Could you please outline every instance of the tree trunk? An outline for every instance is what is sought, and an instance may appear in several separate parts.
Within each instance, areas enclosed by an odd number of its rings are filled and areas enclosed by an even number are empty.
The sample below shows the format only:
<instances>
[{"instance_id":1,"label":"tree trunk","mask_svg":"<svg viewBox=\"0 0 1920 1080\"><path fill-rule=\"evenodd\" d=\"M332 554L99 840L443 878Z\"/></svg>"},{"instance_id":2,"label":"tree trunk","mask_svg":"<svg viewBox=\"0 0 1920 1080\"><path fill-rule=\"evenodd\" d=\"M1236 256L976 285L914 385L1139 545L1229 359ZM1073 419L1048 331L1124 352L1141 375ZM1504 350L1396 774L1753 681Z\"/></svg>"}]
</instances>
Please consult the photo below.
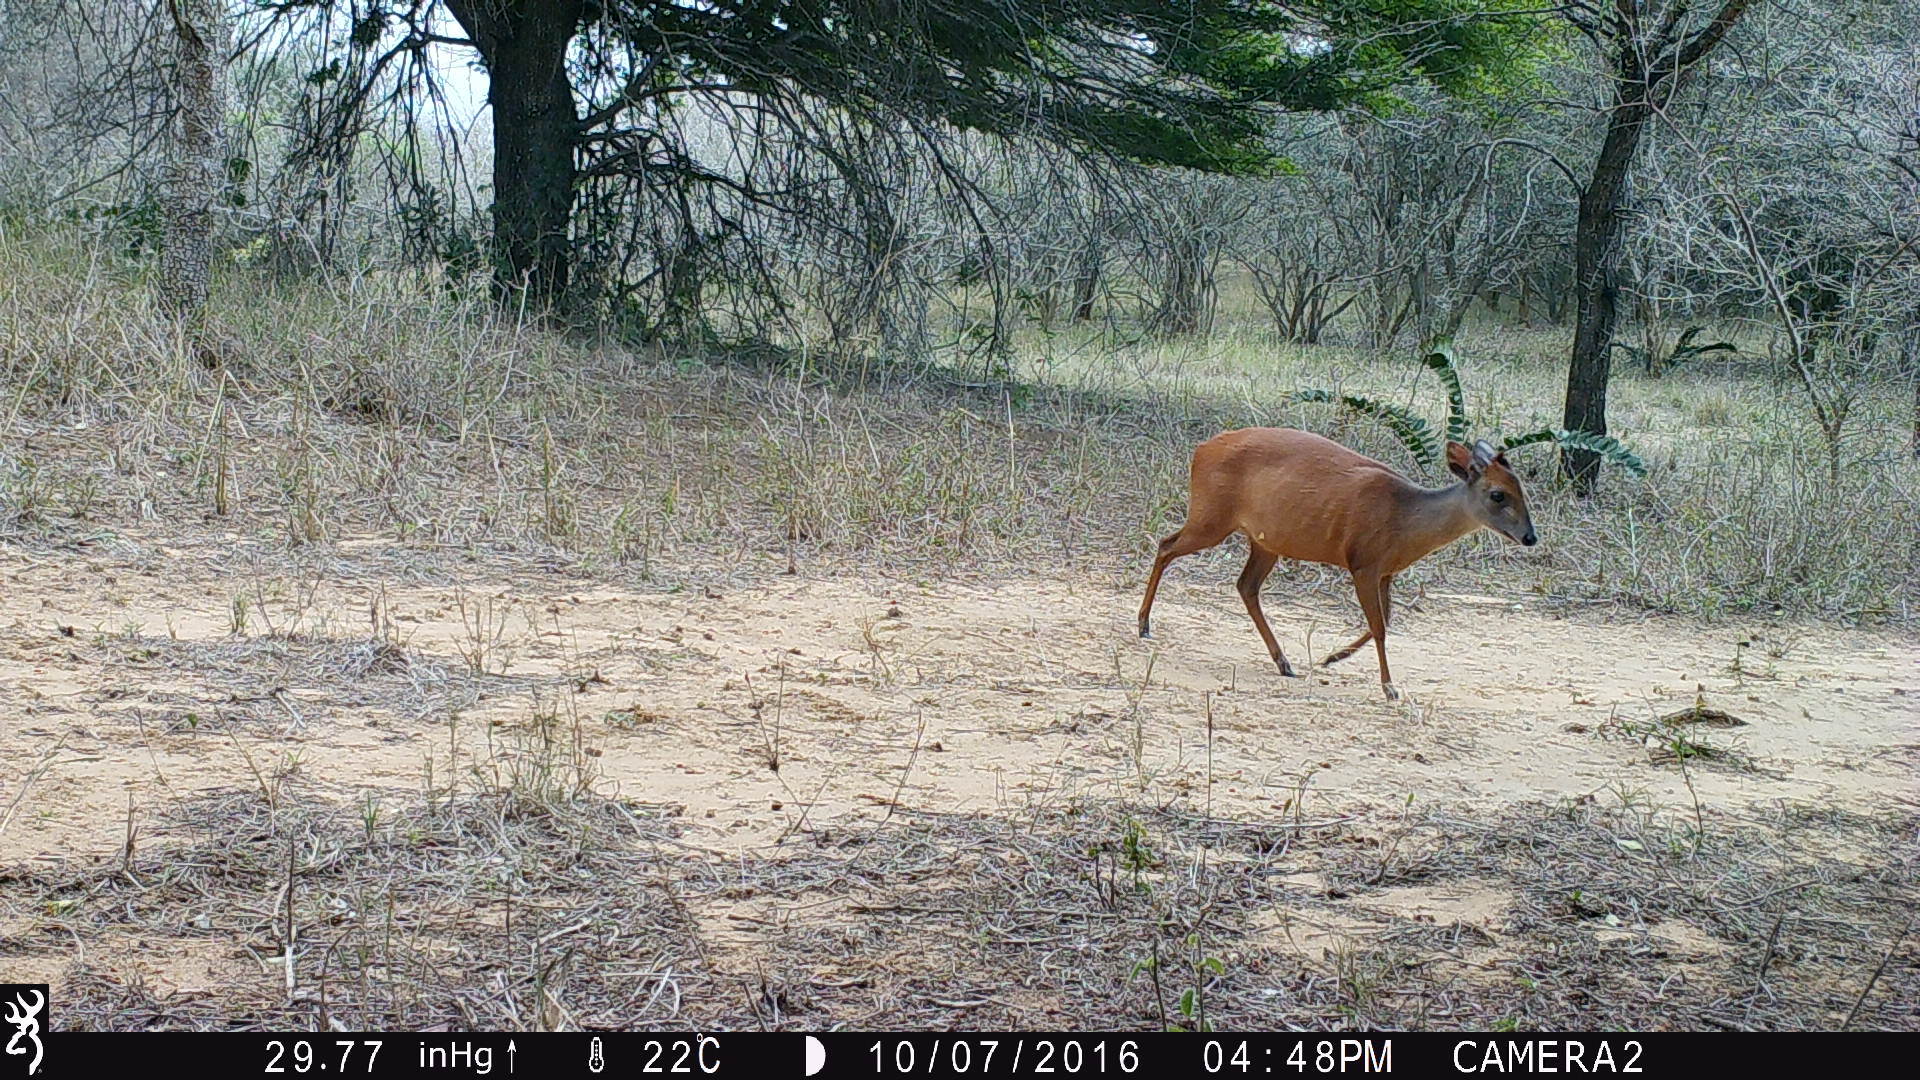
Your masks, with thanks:
<instances>
[{"instance_id":1,"label":"tree trunk","mask_svg":"<svg viewBox=\"0 0 1920 1080\"><path fill-rule=\"evenodd\" d=\"M1162 278L1160 303L1150 319L1152 329L1159 334L1169 336L1192 334L1202 329L1210 320L1208 297L1211 286L1210 254L1200 239L1183 235L1172 242Z\"/></svg>"},{"instance_id":2,"label":"tree trunk","mask_svg":"<svg viewBox=\"0 0 1920 1080\"><path fill-rule=\"evenodd\" d=\"M1902 337L1902 352L1907 375L1912 384L1913 398L1911 449L1916 458L1920 458L1920 306L1912 314L1912 321Z\"/></svg>"},{"instance_id":3,"label":"tree trunk","mask_svg":"<svg viewBox=\"0 0 1920 1080\"><path fill-rule=\"evenodd\" d=\"M1431 272L1424 255L1409 269L1408 294L1412 320L1416 330L1416 336L1423 340L1430 336L1432 307L1429 288Z\"/></svg>"},{"instance_id":4,"label":"tree trunk","mask_svg":"<svg viewBox=\"0 0 1920 1080\"><path fill-rule=\"evenodd\" d=\"M1492 263L1490 259L1479 267L1468 284L1456 295L1443 321L1440 336L1452 338L1458 335L1475 299L1480 299L1489 310L1497 314L1499 310L1497 293L1482 290L1491 275Z\"/></svg>"},{"instance_id":5,"label":"tree trunk","mask_svg":"<svg viewBox=\"0 0 1920 1080\"><path fill-rule=\"evenodd\" d=\"M1076 322L1090 321L1093 313L1104 261L1101 242L1097 235L1086 239L1077 254L1073 290L1072 320Z\"/></svg>"},{"instance_id":6,"label":"tree trunk","mask_svg":"<svg viewBox=\"0 0 1920 1080\"><path fill-rule=\"evenodd\" d=\"M574 154L580 118L564 62L581 14L580 0L447 0L447 7L476 44L487 69L494 144L493 183L495 282L504 295L523 296L530 307L545 309L561 304L567 291L571 258L569 230L576 175Z\"/></svg>"},{"instance_id":7,"label":"tree trunk","mask_svg":"<svg viewBox=\"0 0 1920 1080\"><path fill-rule=\"evenodd\" d=\"M209 296L216 209L225 174L224 137L226 31L221 0L166 0L174 32L173 89L179 109L170 127L163 199L164 230L157 289L164 304L175 316L196 327Z\"/></svg>"},{"instance_id":8,"label":"tree trunk","mask_svg":"<svg viewBox=\"0 0 1920 1080\"><path fill-rule=\"evenodd\" d=\"M1626 82L1627 98L1616 104L1590 180L1580 196L1575 241L1575 292L1577 301L1574 336L1562 424L1568 430L1607 434L1606 406L1612 339L1617 318L1622 209L1628 176L1644 126L1650 114L1643 83ZM1583 493L1592 489L1601 459L1589 451L1568 450L1563 456L1563 468Z\"/></svg>"}]
</instances>

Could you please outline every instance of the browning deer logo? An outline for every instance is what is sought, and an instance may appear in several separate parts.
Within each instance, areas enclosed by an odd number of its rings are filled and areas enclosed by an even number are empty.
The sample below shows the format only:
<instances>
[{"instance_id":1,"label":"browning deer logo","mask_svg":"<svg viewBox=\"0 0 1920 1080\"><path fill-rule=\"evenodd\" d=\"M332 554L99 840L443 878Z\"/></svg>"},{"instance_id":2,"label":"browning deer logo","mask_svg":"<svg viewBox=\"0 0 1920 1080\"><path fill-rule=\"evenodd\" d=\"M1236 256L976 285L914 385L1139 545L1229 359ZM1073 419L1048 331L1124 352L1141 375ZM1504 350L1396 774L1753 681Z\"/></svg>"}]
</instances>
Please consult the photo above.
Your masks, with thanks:
<instances>
[{"instance_id":1,"label":"browning deer logo","mask_svg":"<svg viewBox=\"0 0 1920 1080\"><path fill-rule=\"evenodd\" d=\"M7 986L0 994L0 998L6 998L4 1020L16 1029L4 1047L7 1055L32 1055L25 1071L28 1076L35 1075L42 1060L44 1048L40 1038L41 1019L47 1003L46 986Z\"/></svg>"}]
</instances>

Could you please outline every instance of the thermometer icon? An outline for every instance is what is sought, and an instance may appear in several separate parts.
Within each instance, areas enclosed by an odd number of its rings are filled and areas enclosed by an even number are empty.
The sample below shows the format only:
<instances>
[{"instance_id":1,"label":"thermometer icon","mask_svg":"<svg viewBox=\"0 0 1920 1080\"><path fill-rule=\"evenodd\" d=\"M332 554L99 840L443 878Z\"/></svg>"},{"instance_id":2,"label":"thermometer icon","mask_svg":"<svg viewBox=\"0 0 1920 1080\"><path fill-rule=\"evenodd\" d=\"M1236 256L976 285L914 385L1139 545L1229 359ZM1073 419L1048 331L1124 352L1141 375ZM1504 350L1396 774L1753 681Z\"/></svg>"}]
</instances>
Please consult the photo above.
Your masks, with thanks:
<instances>
[{"instance_id":1,"label":"thermometer icon","mask_svg":"<svg viewBox=\"0 0 1920 1080\"><path fill-rule=\"evenodd\" d=\"M604 1069L604 1061L602 1049L602 1041L600 1037L596 1036L591 1039L588 1067L592 1073L598 1074Z\"/></svg>"}]
</instances>

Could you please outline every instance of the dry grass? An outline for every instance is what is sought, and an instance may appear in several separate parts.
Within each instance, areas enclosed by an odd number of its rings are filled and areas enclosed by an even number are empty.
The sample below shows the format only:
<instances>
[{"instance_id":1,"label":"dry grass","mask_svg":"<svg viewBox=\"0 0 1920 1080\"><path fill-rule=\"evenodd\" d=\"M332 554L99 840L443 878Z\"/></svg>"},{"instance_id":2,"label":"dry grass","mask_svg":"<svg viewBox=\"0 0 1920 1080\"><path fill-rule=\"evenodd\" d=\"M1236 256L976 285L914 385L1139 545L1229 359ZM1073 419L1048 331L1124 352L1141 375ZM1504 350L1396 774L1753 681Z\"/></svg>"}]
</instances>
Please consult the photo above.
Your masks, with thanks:
<instances>
[{"instance_id":1,"label":"dry grass","mask_svg":"<svg viewBox=\"0 0 1920 1080\"><path fill-rule=\"evenodd\" d=\"M252 791L210 796L174 807L164 827L182 840L109 868L60 867L9 881L59 917L43 921L38 937L109 942L135 938L185 952L211 945L252 971L199 992L162 997L83 959L71 974L63 1024L72 1029L379 1029L445 1026L484 1030L529 1030L626 1025L647 1020L654 971L697 968L687 916L660 885L673 824L645 808L594 799L550 807L505 795L460 797L387 811L389 801L337 802L296 784L276 806Z\"/></svg>"},{"instance_id":2,"label":"dry grass","mask_svg":"<svg viewBox=\"0 0 1920 1080\"><path fill-rule=\"evenodd\" d=\"M215 322L223 367L203 368L151 308L135 269L77 238L0 236L0 501L0 532L32 545L110 533L117 521L220 528L296 546L373 534L422 550L517 551L607 574L674 579L717 556L759 569L853 561L939 572L955 567L1011 571L1039 560L1128 575L1183 514L1186 452L1222 426L1277 422L1315 427L1401 463L1385 433L1285 400L1297 385L1339 386L1438 409L1437 392L1411 364L1338 348L1279 348L1246 322L1204 341L1166 343L1087 335L1032 338L1020 347L1020 383L973 384L881 366L842 370L803 349L718 361L568 338L507 320L487 306L383 274L283 288L238 276L223 289ZM1623 371L1613 393L1615 427L1654 467L1649 482L1615 476L1601 499L1579 500L1557 487L1544 456L1527 465L1545 550L1522 557L1484 536L1435 557L1411 576L1477 578L1503 592L1705 615L1786 612L1850 620L1912 622L1920 594L1920 470L1905 451L1901 387L1867 394L1839 491L1825 480L1817 434L1790 387L1751 368L1720 365L1649 381ZM1481 432L1519 431L1554 419L1560 377L1558 333L1482 327L1463 342L1469 403Z\"/></svg>"},{"instance_id":3,"label":"dry grass","mask_svg":"<svg viewBox=\"0 0 1920 1080\"><path fill-rule=\"evenodd\" d=\"M1498 821L1465 820L1439 811L1423 817L1395 868L1382 879L1371 853L1347 854L1328 876L1329 892L1363 903L1377 887L1413 884L1440 892L1459 880L1492 885L1512 895L1498 936L1482 935L1488 948L1476 964L1470 950L1453 951L1465 963L1436 980L1422 953L1461 928L1398 925L1381 932L1373 949L1421 972L1414 982L1476 1008L1471 1024L1484 1029L1833 1029L1847 1017L1883 955L1915 947L1902 939L1903 923L1920 894L1920 863L1914 841L1919 820L1901 813L1874 819L1832 811L1762 807L1699 826L1688 813L1657 813L1636 798L1601 795L1549 807L1525 808ZM1876 982L1854 1025L1910 1030L1920 1023L1910 970ZM1382 1001L1370 1020L1386 1026L1436 1024L1427 1001Z\"/></svg>"},{"instance_id":4,"label":"dry grass","mask_svg":"<svg viewBox=\"0 0 1920 1080\"><path fill-rule=\"evenodd\" d=\"M1375 872L1389 841L1339 819L1293 823L1238 821L1101 801L1042 811L1025 820L902 811L882 827L731 859L680 841L671 811L591 797L534 803L507 791L387 808L405 795L354 805L296 785L278 807L247 791L198 799L173 809L167 828L182 839L122 863L7 871L8 893L49 913L13 954L139 938L150 951L217 947L251 974L165 994L81 960L61 1010L73 1028L648 1028L1147 1029L1209 1025L1224 1029L1492 1028L1498 1030L1833 1029L1853 1011L1856 1029L1920 1028L1920 980L1899 932L1920 887L1912 818L1869 819L1762 809L1699 834L1661 816L1593 803L1524 807L1496 821L1422 814L1394 871ZM1481 917L1444 919L1375 903L1409 882L1438 895L1467 887L1507 898ZM729 919L761 925L766 959L744 968L724 947ZM784 906L816 914L773 924L754 914ZM1866 995L1868 975L1887 954L1895 958Z\"/></svg>"}]
</instances>

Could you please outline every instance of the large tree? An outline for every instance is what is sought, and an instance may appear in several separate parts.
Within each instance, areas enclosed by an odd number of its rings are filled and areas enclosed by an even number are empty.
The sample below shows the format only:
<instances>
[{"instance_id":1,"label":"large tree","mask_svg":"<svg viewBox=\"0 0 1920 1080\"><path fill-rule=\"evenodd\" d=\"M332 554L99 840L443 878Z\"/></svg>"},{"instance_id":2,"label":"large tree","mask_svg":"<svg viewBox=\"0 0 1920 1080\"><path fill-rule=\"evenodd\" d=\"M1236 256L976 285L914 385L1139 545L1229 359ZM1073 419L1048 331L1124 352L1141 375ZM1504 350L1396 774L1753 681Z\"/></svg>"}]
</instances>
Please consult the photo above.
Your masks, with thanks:
<instances>
[{"instance_id":1,"label":"large tree","mask_svg":"<svg viewBox=\"0 0 1920 1080\"><path fill-rule=\"evenodd\" d=\"M1508 0L888 0L324 0L275 0L262 6L290 13L345 9L357 48L388 53L448 46L474 50L487 79L493 126L493 247L498 281L541 306L565 298L579 245L573 230L582 182L623 174L644 185L672 173L711 185L738 181L690 158L664 131L668 114L749 117L736 128L819 128L823 114L925 141L957 129L1046 140L1093 157L1230 172L1256 170L1273 163L1262 137L1273 110L1332 109L1378 96L1409 79L1425 78L1455 89L1487 84L1524 53L1523 6Z\"/></svg>"},{"instance_id":2,"label":"large tree","mask_svg":"<svg viewBox=\"0 0 1920 1080\"><path fill-rule=\"evenodd\" d=\"M1690 76L1748 10L1755 0L1723 0L1717 5L1702 6L1687 0L1602 0L1569 5L1569 19L1606 57L1610 69L1604 137L1581 195L1574 241L1576 319L1565 401L1564 426L1570 430L1607 434L1606 408L1612 345L1619 304L1621 244L1629 178L1647 125L1665 109ZM1601 459L1591 452L1574 450L1563 457L1565 468L1583 490L1593 485Z\"/></svg>"}]
</instances>

